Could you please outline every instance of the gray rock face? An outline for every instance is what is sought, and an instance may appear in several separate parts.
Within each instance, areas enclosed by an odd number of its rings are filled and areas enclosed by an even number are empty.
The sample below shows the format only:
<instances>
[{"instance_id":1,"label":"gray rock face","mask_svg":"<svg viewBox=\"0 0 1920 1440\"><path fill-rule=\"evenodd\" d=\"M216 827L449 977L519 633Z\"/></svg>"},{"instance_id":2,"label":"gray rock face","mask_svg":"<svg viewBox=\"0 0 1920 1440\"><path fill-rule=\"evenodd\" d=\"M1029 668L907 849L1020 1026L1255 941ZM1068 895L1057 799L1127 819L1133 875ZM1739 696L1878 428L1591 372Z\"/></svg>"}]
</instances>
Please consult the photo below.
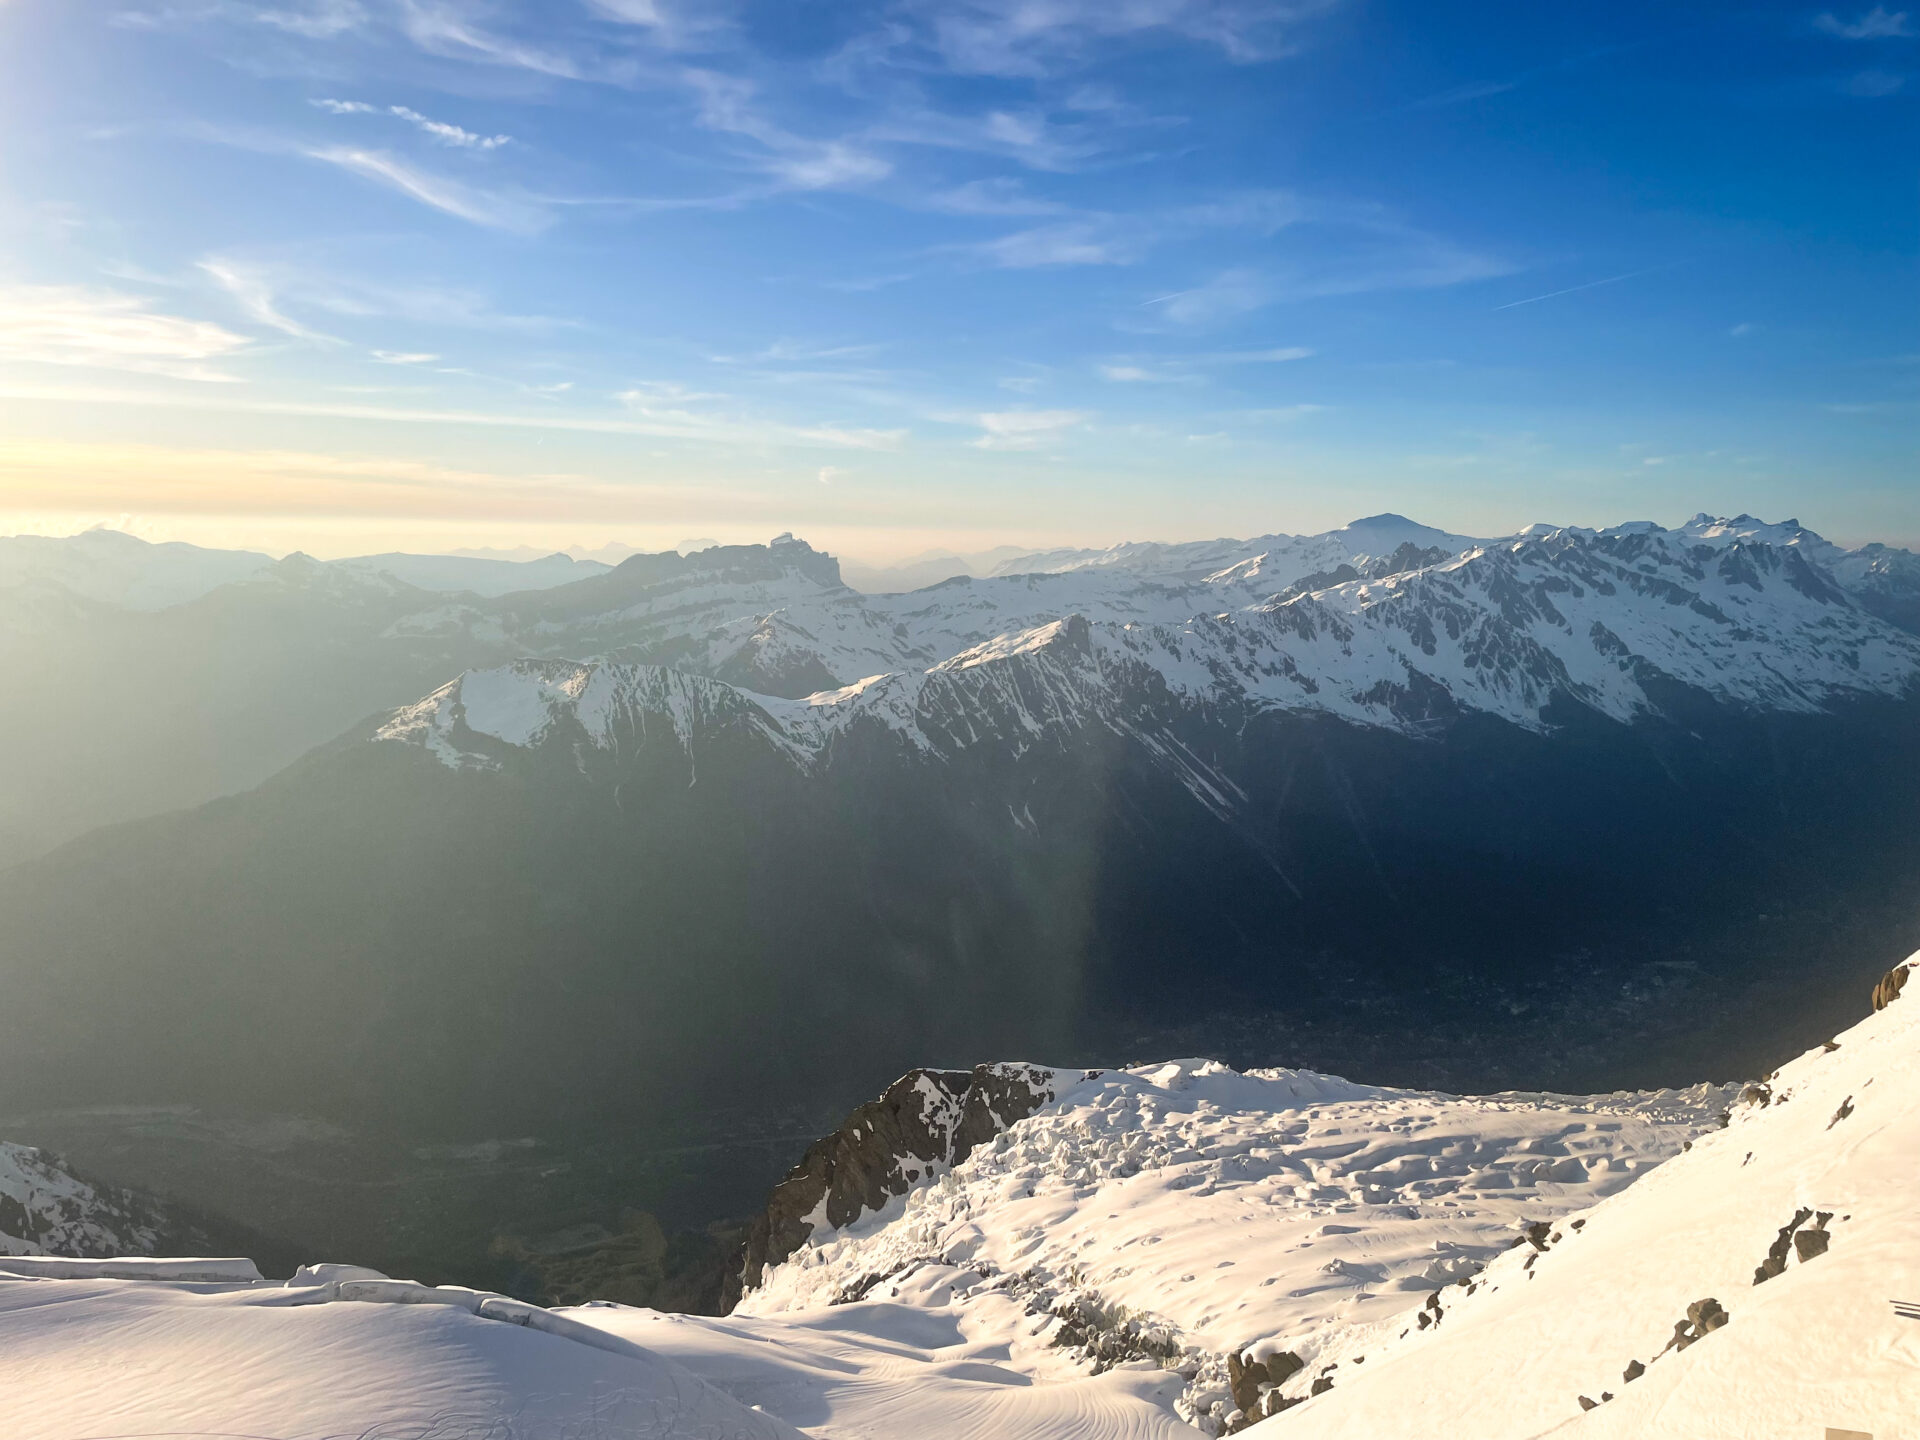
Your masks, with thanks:
<instances>
[{"instance_id":1,"label":"gray rock face","mask_svg":"<svg viewBox=\"0 0 1920 1440\"><path fill-rule=\"evenodd\" d=\"M1770 1245L1766 1259L1756 1269L1753 1282L1756 1286L1784 1272L1787 1254L1794 1244L1795 1232L1814 1214L1810 1209L1801 1207L1787 1225L1781 1227L1774 1242Z\"/></svg>"},{"instance_id":2,"label":"gray rock face","mask_svg":"<svg viewBox=\"0 0 1920 1440\"><path fill-rule=\"evenodd\" d=\"M750 1230L738 1270L724 1298L730 1309L744 1291L758 1287L766 1267L780 1263L807 1241L817 1227L840 1228L877 1209L937 1171L960 1164L973 1150L1095 1072L1056 1069L1016 1062L979 1065L971 1071L914 1069L893 1083L880 1097L854 1110L838 1131L815 1142L776 1188Z\"/></svg>"}]
</instances>

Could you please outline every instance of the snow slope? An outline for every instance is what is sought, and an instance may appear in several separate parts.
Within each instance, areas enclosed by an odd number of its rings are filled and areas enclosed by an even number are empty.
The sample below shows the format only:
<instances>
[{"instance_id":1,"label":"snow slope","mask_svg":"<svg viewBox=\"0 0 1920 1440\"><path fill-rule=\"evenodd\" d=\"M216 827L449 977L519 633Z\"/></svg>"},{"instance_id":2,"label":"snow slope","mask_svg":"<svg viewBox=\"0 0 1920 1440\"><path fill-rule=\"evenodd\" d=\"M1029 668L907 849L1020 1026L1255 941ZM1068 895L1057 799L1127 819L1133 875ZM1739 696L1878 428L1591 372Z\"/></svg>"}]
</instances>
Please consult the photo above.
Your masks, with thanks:
<instances>
[{"instance_id":1,"label":"snow slope","mask_svg":"<svg viewBox=\"0 0 1920 1440\"><path fill-rule=\"evenodd\" d=\"M395 1282L351 1266L310 1267L284 1285L156 1280L10 1278L0 1271L0 1433L12 1440L87 1440L108 1436L271 1436L275 1440L477 1440L796 1440L797 1431L724 1395L670 1360L608 1334L502 1297Z\"/></svg>"},{"instance_id":2,"label":"snow slope","mask_svg":"<svg viewBox=\"0 0 1920 1440\"><path fill-rule=\"evenodd\" d=\"M1370 1087L1304 1071L1235 1072L1213 1061L1183 1061L1095 1075L885 1205L835 1230L820 1215L813 1234L722 1322L597 1307L575 1314L672 1354L718 1384L820 1434L1157 1434L1190 1419L1212 1432L1231 1409L1224 1355L1278 1333L1303 1348L1367 1320L1409 1314L1436 1288L1503 1251L1523 1224L1556 1218L1622 1188L1711 1126L1732 1092L1723 1087L1589 1098L1540 1095L1464 1097ZM868 1422L909 1390L918 1404L951 1410L953 1428L891 1432ZM851 1349L891 1356L877 1376ZM978 1389L975 1382L1020 1390L1017 1396Z\"/></svg>"},{"instance_id":3,"label":"snow slope","mask_svg":"<svg viewBox=\"0 0 1920 1440\"><path fill-rule=\"evenodd\" d=\"M1440 1292L1439 1324L1410 1328L1396 1321L1357 1330L1325 1346L1312 1369L1337 1364L1333 1389L1264 1423L1257 1433L1297 1440L1430 1436L1440 1415L1450 1433L1495 1440L1542 1435L1782 1440L1847 1432L1904 1440L1920 1434L1920 1109L1920 991L1910 993L1751 1088L1725 1130L1710 1132L1643 1182L1555 1226L1542 1251L1530 1246L1501 1257L1470 1282ZM1716 1310L1729 1318L1700 1332L1688 1319Z\"/></svg>"},{"instance_id":4,"label":"snow slope","mask_svg":"<svg viewBox=\"0 0 1920 1440\"><path fill-rule=\"evenodd\" d=\"M824 1223L727 1318L684 1316L600 1303L553 1312L460 1288L430 1289L347 1266L311 1267L284 1284L193 1280L245 1262L145 1262L130 1280L32 1259L0 1262L0 1433L26 1440L186 1433L324 1437L710 1437L957 1440L1158 1440L1228 1430L1292 1437L1693 1437L1786 1440L1834 1432L1912 1440L1920 1407L1920 1225L1912 1162L1920 1152L1920 1008L1909 994L1753 1086L1586 1097L1522 1094L1464 1097L1368 1086L1299 1070L1237 1073L1212 1061L1183 1061L1087 1075L955 1164L903 1175L911 1188L833 1230Z\"/></svg>"}]
</instances>

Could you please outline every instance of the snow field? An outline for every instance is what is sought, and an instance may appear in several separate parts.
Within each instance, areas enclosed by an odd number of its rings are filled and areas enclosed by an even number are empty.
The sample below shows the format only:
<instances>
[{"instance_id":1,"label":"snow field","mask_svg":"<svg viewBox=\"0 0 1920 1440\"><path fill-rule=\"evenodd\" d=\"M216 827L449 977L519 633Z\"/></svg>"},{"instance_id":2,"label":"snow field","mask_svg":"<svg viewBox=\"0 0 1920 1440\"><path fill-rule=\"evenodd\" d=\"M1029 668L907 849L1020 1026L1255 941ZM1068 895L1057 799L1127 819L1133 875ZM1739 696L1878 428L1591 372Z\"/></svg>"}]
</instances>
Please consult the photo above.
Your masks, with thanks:
<instances>
[{"instance_id":1,"label":"snow field","mask_svg":"<svg viewBox=\"0 0 1920 1440\"><path fill-rule=\"evenodd\" d=\"M957 1346L985 1348L1037 1383L1077 1383L1090 1373L1131 1362L1179 1374L1173 1413L1216 1430L1233 1409L1223 1366L1226 1352L1290 1350L1307 1357L1354 1325L1411 1312L1437 1287L1477 1270L1515 1241L1523 1224L1560 1217L1624 1187L1713 1125L1733 1093L1725 1087L1585 1098L1526 1094L1472 1098L1370 1087L1304 1071L1235 1072L1213 1061L1182 1061L1095 1076L979 1148L966 1161L838 1232L822 1231L749 1293L728 1324L818 1324L849 1299L898 1303L952 1318ZM708 1374L692 1348L680 1349L690 1366Z\"/></svg>"},{"instance_id":2,"label":"snow field","mask_svg":"<svg viewBox=\"0 0 1920 1440\"><path fill-rule=\"evenodd\" d=\"M1333 1389L1263 1423L1258 1432L1294 1440L1431 1436L1438 1415L1449 1432L1489 1440L1555 1435L1686 1440L1802 1440L1844 1430L1891 1440L1920 1437L1920 1302L1920 1008L1910 994L1790 1063L1736 1104L1728 1128L1711 1131L1636 1186L1554 1226L1543 1251L1530 1244L1500 1257L1470 1282L1440 1292L1438 1324L1408 1327L1402 1318L1355 1329L1327 1344L1313 1369L1333 1364ZM1727 1320L1681 1346L1691 1308L1709 1300ZM1304 1394L1305 1375L1287 1388Z\"/></svg>"},{"instance_id":3,"label":"snow field","mask_svg":"<svg viewBox=\"0 0 1920 1440\"><path fill-rule=\"evenodd\" d=\"M198 1283L186 1280L0 1278L0 1433L12 1440L95 1440L99 1437L248 1436L293 1440L797 1440L794 1429L726 1397L677 1364L614 1335L502 1297L395 1282L351 1266L311 1267L285 1285Z\"/></svg>"}]
</instances>

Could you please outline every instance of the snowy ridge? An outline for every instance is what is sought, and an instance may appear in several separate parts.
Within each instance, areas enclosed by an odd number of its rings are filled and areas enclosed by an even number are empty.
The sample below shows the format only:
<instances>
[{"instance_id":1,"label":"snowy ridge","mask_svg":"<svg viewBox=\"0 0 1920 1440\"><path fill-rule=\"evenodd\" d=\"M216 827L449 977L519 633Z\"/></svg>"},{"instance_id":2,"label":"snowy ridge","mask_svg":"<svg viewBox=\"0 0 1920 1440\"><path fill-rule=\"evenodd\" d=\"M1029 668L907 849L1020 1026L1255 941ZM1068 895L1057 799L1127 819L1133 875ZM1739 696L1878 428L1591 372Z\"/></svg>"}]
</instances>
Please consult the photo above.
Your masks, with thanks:
<instances>
[{"instance_id":1,"label":"snowy ridge","mask_svg":"<svg viewBox=\"0 0 1920 1440\"><path fill-rule=\"evenodd\" d=\"M1144 584L1114 569L951 583L909 596L869 597L821 587L792 570L777 586L805 583L814 600L724 621L700 639L656 640L660 661L526 661L469 674L388 721L377 738L423 743L448 764L495 763L460 737L478 735L521 748L565 732L616 750L657 715L684 747L708 724L746 725L803 766L856 726L871 723L935 757L991 740L1020 753L1041 738L1095 723L1141 739L1214 808L1231 808L1228 787L1170 747L1169 711L1329 713L1355 723L1419 734L1467 713L1489 714L1531 731L1552 729L1560 706L1582 707L1619 722L1656 712L1675 685L1737 709L1812 713L1850 696L1909 694L1920 679L1920 639L1859 606L1826 563L1838 549L1799 528L1697 519L1676 532L1638 524L1609 530L1545 529L1398 570L1404 550L1372 575L1248 602L1247 590L1272 584L1264 558L1190 585ZM754 690L753 684L812 674L841 682L793 699ZM726 587L696 576L690 582L699 624ZM686 623L689 591L676 589L672 615ZM757 580L740 597L750 605L768 598ZM1862 576L1889 568L1876 556ZM979 633L1016 616L1017 626Z\"/></svg>"},{"instance_id":2,"label":"snowy ridge","mask_svg":"<svg viewBox=\"0 0 1920 1440\"><path fill-rule=\"evenodd\" d=\"M1275 589L1307 574L1374 557L1389 556L1404 545L1455 553L1481 542L1469 537L1434 529L1391 513L1356 521L1338 530L1310 536L1271 534L1246 540L1226 539L1185 543L1127 542L1100 550L1066 549L1038 552L1009 558L993 567L994 576L1098 570L1115 570L1163 580L1249 578L1264 575Z\"/></svg>"},{"instance_id":3,"label":"snowy ridge","mask_svg":"<svg viewBox=\"0 0 1920 1440\"><path fill-rule=\"evenodd\" d=\"M1548 728L1548 706L1559 696L1620 721L1657 709L1648 684L1654 675L1686 685L1724 702L1765 710L1812 711L1847 693L1899 694L1920 675L1920 643L1857 608L1796 549L1736 540L1708 549L1655 530L1607 532L1558 530L1474 550L1453 560L1373 581L1353 581L1283 602L1189 623L1181 632L1125 630L1119 642L1196 699L1230 688L1261 705L1328 710L1363 723L1403 725L1449 710L1480 711L1531 729Z\"/></svg>"},{"instance_id":4,"label":"snowy ridge","mask_svg":"<svg viewBox=\"0 0 1920 1440\"><path fill-rule=\"evenodd\" d=\"M398 711L375 731L374 739L419 744L447 764L459 768L498 768L498 747L532 748L554 737L571 737L604 751L647 742L650 722L690 754L695 737L723 724L740 723L803 762L807 755L756 699L722 683L666 667L528 660L495 669L470 671L415 704Z\"/></svg>"}]
</instances>

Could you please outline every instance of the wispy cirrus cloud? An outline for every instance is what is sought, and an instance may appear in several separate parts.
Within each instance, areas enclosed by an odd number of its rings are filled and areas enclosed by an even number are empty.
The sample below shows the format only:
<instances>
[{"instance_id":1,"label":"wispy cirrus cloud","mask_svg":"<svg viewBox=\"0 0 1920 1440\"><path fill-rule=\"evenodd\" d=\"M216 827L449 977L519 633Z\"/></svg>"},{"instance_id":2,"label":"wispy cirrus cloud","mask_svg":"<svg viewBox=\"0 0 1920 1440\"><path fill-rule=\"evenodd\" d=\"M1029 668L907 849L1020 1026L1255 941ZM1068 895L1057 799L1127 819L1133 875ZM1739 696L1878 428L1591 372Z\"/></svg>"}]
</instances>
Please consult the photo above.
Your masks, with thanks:
<instances>
[{"instance_id":1,"label":"wispy cirrus cloud","mask_svg":"<svg viewBox=\"0 0 1920 1440\"><path fill-rule=\"evenodd\" d=\"M1059 440L1065 433L1086 423L1091 417L1087 412L1072 410L1023 410L980 413L972 418L982 433L969 444L978 449L1005 451L1032 451Z\"/></svg>"},{"instance_id":2,"label":"wispy cirrus cloud","mask_svg":"<svg viewBox=\"0 0 1920 1440\"><path fill-rule=\"evenodd\" d=\"M1088 219L1031 228L959 248L998 268L1015 269L1097 265L1128 265L1140 260L1152 241L1142 233L1130 234L1101 220Z\"/></svg>"},{"instance_id":3,"label":"wispy cirrus cloud","mask_svg":"<svg viewBox=\"0 0 1920 1440\"><path fill-rule=\"evenodd\" d=\"M1906 76L1885 70L1871 69L1858 72L1841 81L1839 87L1842 93L1858 98L1876 99L1883 98L1899 93L1904 87Z\"/></svg>"},{"instance_id":4,"label":"wispy cirrus cloud","mask_svg":"<svg viewBox=\"0 0 1920 1440\"><path fill-rule=\"evenodd\" d=\"M1330 0L1278 3L1272 0L1031 0L909 0L898 12L914 29L896 42L932 51L949 68L960 73L1006 77L1043 77L1082 65L1104 48L1120 41L1173 38L1212 47L1231 60L1244 63L1275 57L1294 47L1296 31L1313 15L1334 8Z\"/></svg>"},{"instance_id":5,"label":"wispy cirrus cloud","mask_svg":"<svg viewBox=\"0 0 1920 1440\"><path fill-rule=\"evenodd\" d=\"M722 0L586 0L587 8L607 20L642 28L653 42L665 48L677 50L706 49L724 45L734 38L736 27L734 17Z\"/></svg>"},{"instance_id":6,"label":"wispy cirrus cloud","mask_svg":"<svg viewBox=\"0 0 1920 1440\"><path fill-rule=\"evenodd\" d=\"M821 190L853 187L884 179L892 172L891 162L850 140L804 138L769 119L756 104L756 88L749 80L711 70L691 69L682 72L682 79L697 97L699 122L710 130L751 140L760 148L747 157L748 163L770 177L781 188L796 190Z\"/></svg>"},{"instance_id":7,"label":"wispy cirrus cloud","mask_svg":"<svg viewBox=\"0 0 1920 1440\"><path fill-rule=\"evenodd\" d=\"M483 227L526 233L537 232L551 222L551 215L543 204L536 200L504 195L427 171L382 151L343 146L323 146L304 151L307 157L339 168L385 186L435 210Z\"/></svg>"},{"instance_id":8,"label":"wispy cirrus cloud","mask_svg":"<svg viewBox=\"0 0 1920 1440\"><path fill-rule=\"evenodd\" d=\"M397 20L404 34L421 50L444 57L519 68L557 79L588 79L588 71L578 58L559 49L503 35L478 24L473 17L473 7L458 7L433 0L397 0Z\"/></svg>"},{"instance_id":9,"label":"wispy cirrus cloud","mask_svg":"<svg viewBox=\"0 0 1920 1440\"><path fill-rule=\"evenodd\" d=\"M1250 267L1234 267L1222 271L1199 285L1149 298L1141 303L1140 309L1151 311L1155 321L1177 327L1195 327L1209 325L1254 311L1270 303L1274 296L1274 288L1265 276Z\"/></svg>"},{"instance_id":10,"label":"wispy cirrus cloud","mask_svg":"<svg viewBox=\"0 0 1920 1440\"><path fill-rule=\"evenodd\" d=\"M1883 6L1877 5L1850 21L1843 20L1831 12L1825 12L1815 17L1814 26L1825 33L1848 40L1864 40L1898 38L1914 38L1920 34L1905 11L1890 11Z\"/></svg>"},{"instance_id":11,"label":"wispy cirrus cloud","mask_svg":"<svg viewBox=\"0 0 1920 1440\"><path fill-rule=\"evenodd\" d=\"M1257 265L1229 266L1197 285L1148 297L1114 322L1118 329L1149 333L1211 328L1276 304L1400 290L1440 289L1514 273L1516 266L1500 257L1408 225L1366 207L1311 207L1304 213L1300 243Z\"/></svg>"},{"instance_id":12,"label":"wispy cirrus cloud","mask_svg":"<svg viewBox=\"0 0 1920 1440\"><path fill-rule=\"evenodd\" d=\"M1204 372L1210 369L1250 365L1282 364L1311 358L1316 352L1306 346L1287 346L1259 349L1207 352L1183 355L1151 357L1125 356L1097 365L1096 370L1105 380L1118 383L1201 383L1207 378Z\"/></svg>"},{"instance_id":13,"label":"wispy cirrus cloud","mask_svg":"<svg viewBox=\"0 0 1920 1440\"><path fill-rule=\"evenodd\" d=\"M269 277L263 272L225 258L211 257L198 262L198 267L230 295L257 322L295 338L325 344L340 344L337 338L312 329L286 314L280 306Z\"/></svg>"},{"instance_id":14,"label":"wispy cirrus cloud","mask_svg":"<svg viewBox=\"0 0 1920 1440\"><path fill-rule=\"evenodd\" d=\"M967 216L999 217L1051 216L1066 213L1072 208L1063 203L1030 194L1018 180L1002 176L974 180L930 196L925 203L928 208L944 213Z\"/></svg>"},{"instance_id":15,"label":"wispy cirrus cloud","mask_svg":"<svg viewBox=\"0 0 1920 1440\"><path fill-rule=\"evenodd\" d=\"M93 287L70 285L0 285L0 361L129 371L202 382L233 382L240 378L218 368L215 362L237 355L250 345L246 338L214 323L161 312L144 298Z\"/></svg>"},{"instance_id":16,"label":"wispy cirrus cloud","mask_svg":"<svg viewBox=\"0 0 1920 1440\"><path fill-rule=\"evenodd\" d=\"M437 142L457 148L480 150L492 150L512 143L512 137L504 134L485 136L465 129L457 124L435 120L409 107L402 105L377 106L366 102L318 98L309 103L333 115L390 115L407 122Z\"/></svg>"},{"instance_id":17,"label":"wispy cirrus cloud","mask_svg":"<svg viewBox=\"0 0 1920 1440\"><path fill-rule=\"evenodd\" d=\"M51 400L117 407L363 420L480 430L513 429L630 436L759 450L778 446L879 452L903 449L912 433L905 428L872 428L829 422L793 422L753 414L693 410L649 403L627 404L615 415L580 407L523 413L500 409L434 408L319 401L237 398L229 387L186 392L48 386L0 381L0 398Z\"/></svg>"},{"instance_id":18,"label":"wispy cirrus cloud","mask_svg":"<svg viewBox=\"0 0 1920 1440\"><path fill-rule=\"evenodd\" d=\"M1265 238L1315 215L1315 207L1289 191L1261 190L1227 194L1208 201L1143 212L1117 213L1053 207L1043 213L1063 213L1063 218L986 240L948 247L999 268L1017 269L1080 265L1128 265L1140 262L1156 247L1184 239L1240 233ZM1014 201L1025 192L1005 185L966 191L962 202L975 204L974 214L1023 214L1007 206L994 210L993 201Z\"/></svg>"},{"instance_id":19,"label":"wispy cirrus cloud","mask_svg":"<svg viewBox=\"0 0 1920 1440\"><path fill-rule=\"evenodd\" d=\"M326 39L364 28L370 19L366 6L358 0L311 0L304 6L260 6L253 9L253 18L259 23L308 38Z\"/></svg>"}]
</instances>

